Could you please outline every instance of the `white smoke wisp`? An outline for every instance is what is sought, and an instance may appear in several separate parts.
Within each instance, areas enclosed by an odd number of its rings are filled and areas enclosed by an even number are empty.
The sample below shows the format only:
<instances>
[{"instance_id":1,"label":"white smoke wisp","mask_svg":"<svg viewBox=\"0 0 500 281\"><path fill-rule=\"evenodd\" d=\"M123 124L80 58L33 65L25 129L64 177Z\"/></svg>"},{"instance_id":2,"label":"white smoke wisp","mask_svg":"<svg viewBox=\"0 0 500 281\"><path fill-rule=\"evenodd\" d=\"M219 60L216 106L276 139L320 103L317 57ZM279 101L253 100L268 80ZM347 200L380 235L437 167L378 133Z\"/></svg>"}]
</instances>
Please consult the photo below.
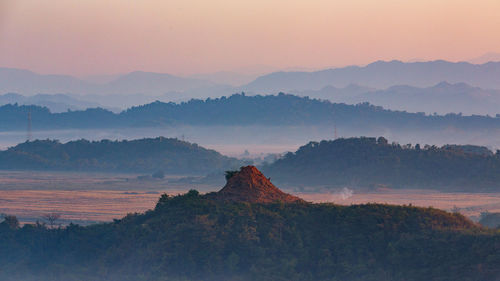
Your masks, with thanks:
<instances>
[{"instance_id":1,"label":"white smoke wisp","mask_svg":"<svg viewBox=\"0 0 500 281\"><path fill-rule=\"evenodd\" d=\"M342 200L344 200L348 199L353 196L354 192L355 191L346 187L345 187L339 192L341 193L339 193Z\"/></svg>"}]
</instances>

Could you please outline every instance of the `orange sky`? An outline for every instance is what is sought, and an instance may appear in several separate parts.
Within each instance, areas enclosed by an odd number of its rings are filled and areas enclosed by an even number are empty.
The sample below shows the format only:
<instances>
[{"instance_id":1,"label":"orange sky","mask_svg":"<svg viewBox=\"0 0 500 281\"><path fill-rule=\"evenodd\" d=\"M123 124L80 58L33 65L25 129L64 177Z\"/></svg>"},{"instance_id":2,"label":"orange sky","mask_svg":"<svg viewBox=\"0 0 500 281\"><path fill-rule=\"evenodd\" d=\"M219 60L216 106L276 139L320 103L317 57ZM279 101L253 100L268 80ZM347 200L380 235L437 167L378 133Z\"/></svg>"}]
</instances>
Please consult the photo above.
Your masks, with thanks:
<instances>
[{"instance_id":1,"label":"orange sky","mask_svg":"<svg viewBox=\"0 0 500 281\"><path fill-rule=\"evenodd\" d=\"M255 65L266 65L284 68L297 66L312 68L368 63L377 60L445 59L455 61L473 58L488 52L500 52L500 0L494 0L257 0L107 0L0 0L0 66L26 68L42 73L61 73L79 75L118 73L138 70L184 74L230 70Z\"/></svg>"}]
</instances>

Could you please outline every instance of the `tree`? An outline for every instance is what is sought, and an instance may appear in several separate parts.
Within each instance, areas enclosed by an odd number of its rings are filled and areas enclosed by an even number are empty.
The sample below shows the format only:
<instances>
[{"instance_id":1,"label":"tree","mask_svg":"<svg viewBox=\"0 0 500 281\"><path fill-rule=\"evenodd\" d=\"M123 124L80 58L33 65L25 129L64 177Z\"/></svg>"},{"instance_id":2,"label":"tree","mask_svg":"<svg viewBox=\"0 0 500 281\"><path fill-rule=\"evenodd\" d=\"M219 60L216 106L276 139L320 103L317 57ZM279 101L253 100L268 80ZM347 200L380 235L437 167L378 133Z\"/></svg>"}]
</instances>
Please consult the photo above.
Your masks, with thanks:
<instances>
[{"instance_id":1,"label":"tree","mask_svg":"<svg viewBox=\"0 0 500 281\"><path fill-rule=\"evenodd\" d=\"M19 228L19 222L16 216L10 215L4 215L4 220L0 225L5 225L12 229L16 229Z\"/></svg>"},{"instance_id":2,"label":"tree","mask_svg":"<svg viewBox=\"0 0 500 281\"><path fill-rule=\"evenodd\" d=\"M225 176L226 180L228 180L238 173L240 172L236 170L231 170L233 171L227 171L225 172Z\"/></svg>"},{"instance_id":3,"label":"tree","mask_svg":"<svg viewBox=\"0 0 500 281\"><path fill-rule=\"evenodd\" d=\"M383 137L379 137L377 140L377 144L382 145L386 145L388 144L388 140L387 139Z\"/></svg>"},{"instance_id":4,"label":"tree","mask_svg":"<svg viewBox=\"0 0 500 281\"><path fill-rule=\"evenodd\" d=\"M61 214L55 212L51 212L53 213L50 213L43 215L43 217L48 223L50 227L50 228L54 228L55 224L56 226L56 221L60 219L61 215Z\"/></svg>"}]
</instances>

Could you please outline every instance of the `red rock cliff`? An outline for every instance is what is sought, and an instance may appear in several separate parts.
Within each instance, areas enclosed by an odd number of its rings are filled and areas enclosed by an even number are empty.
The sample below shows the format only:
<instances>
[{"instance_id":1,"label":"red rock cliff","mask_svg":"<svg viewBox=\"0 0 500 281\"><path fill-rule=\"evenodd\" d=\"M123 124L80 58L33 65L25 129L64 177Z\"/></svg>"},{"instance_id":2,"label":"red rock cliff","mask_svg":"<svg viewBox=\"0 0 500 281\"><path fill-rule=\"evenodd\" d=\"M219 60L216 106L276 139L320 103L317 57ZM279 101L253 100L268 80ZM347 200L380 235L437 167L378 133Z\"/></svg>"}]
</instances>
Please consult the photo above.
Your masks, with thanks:
<instances>
[{"instance_id":1,"label":"red rock cliff","mask_svg":"<svg viewBox=\"0 0 500 281\"><path fill-rule=\"evenodd\" d=\"M285 193L272 184L269 179L264 176L255 166L248 166L240 168L242 169L230 178L229 178L225 186L216 194L217 199L236 201L255 203L270 203L279 201L287 203L296 202L303 202L303 200L295 196Z\"/></svg>"}]
</instances>

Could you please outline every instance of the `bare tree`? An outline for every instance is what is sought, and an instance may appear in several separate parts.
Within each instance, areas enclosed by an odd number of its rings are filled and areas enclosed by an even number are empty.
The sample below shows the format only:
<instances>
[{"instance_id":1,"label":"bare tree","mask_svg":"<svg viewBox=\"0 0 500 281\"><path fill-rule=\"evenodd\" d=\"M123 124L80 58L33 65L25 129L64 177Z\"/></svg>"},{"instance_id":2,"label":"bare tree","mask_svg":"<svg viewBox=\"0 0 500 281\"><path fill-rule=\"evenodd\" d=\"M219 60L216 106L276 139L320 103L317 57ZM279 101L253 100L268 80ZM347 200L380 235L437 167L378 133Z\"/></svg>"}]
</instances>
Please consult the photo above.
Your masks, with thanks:
<instances>
[{"instance_id":1,"label":"bare tree","mask_svg":"<svg viewBox=\"0 0 500 281\"><path fill-rule=\"evenodd\" d=\"M19 228L19 222L16 216L9 215L3 214L0 215L4 220L4 221L0 223L0 225L3 224L4 224L13 229L15 229Z\"/></svg>"},{"instance_id":2,"label":"bare tree","mask_svg":"<svg viewBox=\"0 0 500 281\"><path fill-rule=\"evenodd\" d=\"M54 228L55 224L56 226L56 221L60 219L61 215L62 214L55 212L51 212L53 213L48 213L43 215L43 219L45 219L48 223L50 227L50 228Z\"/></svg>"}]
</instances>

